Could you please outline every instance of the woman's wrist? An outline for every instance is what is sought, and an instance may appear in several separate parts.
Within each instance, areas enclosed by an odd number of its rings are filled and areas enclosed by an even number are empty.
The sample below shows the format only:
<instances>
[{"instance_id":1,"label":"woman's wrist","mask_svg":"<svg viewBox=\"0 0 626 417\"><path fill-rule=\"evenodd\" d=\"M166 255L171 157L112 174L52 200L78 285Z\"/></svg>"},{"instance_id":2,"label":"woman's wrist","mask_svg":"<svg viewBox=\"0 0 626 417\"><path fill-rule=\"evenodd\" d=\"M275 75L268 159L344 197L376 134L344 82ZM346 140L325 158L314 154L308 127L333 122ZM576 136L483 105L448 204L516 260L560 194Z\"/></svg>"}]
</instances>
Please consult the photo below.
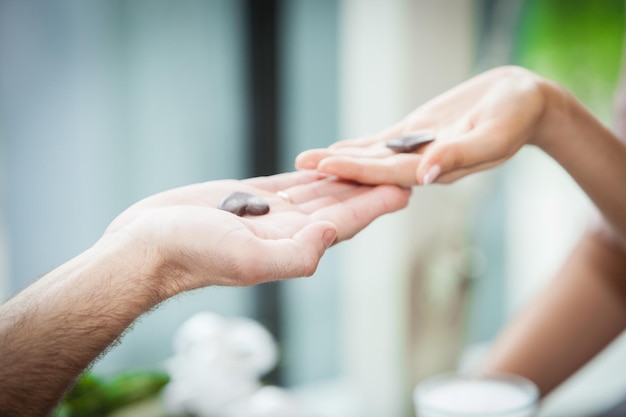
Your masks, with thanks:
<instances>
[{"instance_id":1,"label":"woman's wrist","mask_svg":"<svg viewBox=\"0 0 626 417\"><path fill-rule=\"evenodd\" d=\"M538 125L536 132L534 144L538 146L565 169L602 213L605 218L622 240L626 240L626 219L623 212L626 207L626 195L615 191L623 189L623 180L626 176L626 145L617 138L613 132L598 119L572 94L558 84L545 80L540 83L546 102L546 106Z\"/></svg>"},{"instance_id":2,"label":"woman's wrist","mask_svg":"<svg viewBox=\"0 0 626 417\"><path fill-rule=\"evenodd\" d=\"M537 76L537 85L544 99L544 104L543 111L539 119L537 128L530 142L537 146L549 155L554 156L559 153L559 149L567 145L568 133L565 131L572 126L574 109L578 105L580 105L575 97L562 86L550 80Z\"/></svg>"}]
</instances>

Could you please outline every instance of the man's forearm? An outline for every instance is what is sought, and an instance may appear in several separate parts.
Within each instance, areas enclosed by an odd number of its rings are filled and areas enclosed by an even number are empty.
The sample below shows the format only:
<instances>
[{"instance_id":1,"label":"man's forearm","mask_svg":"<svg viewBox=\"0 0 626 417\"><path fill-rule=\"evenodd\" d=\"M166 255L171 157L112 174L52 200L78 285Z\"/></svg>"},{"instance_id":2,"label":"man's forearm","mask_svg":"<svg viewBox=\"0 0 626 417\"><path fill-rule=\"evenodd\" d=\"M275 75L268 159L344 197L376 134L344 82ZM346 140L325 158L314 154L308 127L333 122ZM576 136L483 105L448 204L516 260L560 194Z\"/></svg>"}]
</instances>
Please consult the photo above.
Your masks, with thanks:
<instances>
[{"instance_id":1,"label":"man's forearm","mask_svg":"<svg viewBox=\"0 0 626 417\"><path fill-rule=\"evenodd\" d=\"M243 286L313 274L322 255L333 242L347 240L379 216L400 209L408 203L409 191L392 186L371 187L321 177L319 173L307 171L289 173L240 181L228 180L194 184L155 194L131 206L113 221L95 246L42 278L0 308L0 412L14 417L42 415L48 413L76 377L140 315L162 301L184 291L214 285ZM260 222L215 208L233 190L265 197L272 208ZM289 195L286 200L277 193Z\"/></svg>"},{"instance_id":2,"label":"man's forearm","mask_svg":"<svg viewBox=\"0 0 626 417\"><path fill-rule=\"evenodd\" d=\"M158 302L159 295L152 290L150 273L146 257L126 244L111 240L102 242L41 278L21 293L0 307L0 409L0 413L13 417L24 416L38 416L48 414L79 374L141 314Z\"/></svg>"}]
</instances>

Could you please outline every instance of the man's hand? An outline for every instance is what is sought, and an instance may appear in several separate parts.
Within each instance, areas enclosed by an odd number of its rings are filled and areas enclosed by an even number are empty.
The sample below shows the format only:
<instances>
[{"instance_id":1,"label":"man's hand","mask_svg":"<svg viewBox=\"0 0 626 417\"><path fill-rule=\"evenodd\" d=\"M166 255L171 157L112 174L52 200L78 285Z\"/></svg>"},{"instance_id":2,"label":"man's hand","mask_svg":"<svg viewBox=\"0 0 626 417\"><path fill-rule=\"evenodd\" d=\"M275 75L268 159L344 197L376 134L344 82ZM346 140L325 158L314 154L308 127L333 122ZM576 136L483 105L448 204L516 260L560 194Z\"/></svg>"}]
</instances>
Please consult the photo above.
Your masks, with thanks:
<instances>
[{"instance_id":1,"label":"man's hand","mask_svg":"<svg viewBox=\"0 0 626 417\"><path fill-rule=\"evenodd\" d=\"M311 275L327 247L336 242L350 238L379 216L402 208L407 204L410 191L394 186L368 186L342 181L311 171L303 171L238 181L228 180L196 184L164 192L141 201L120 215L107 230L104 238L114 238L122 234L147 247L169 281L165 287L175 292L208 285L250 285L273 280ZM223 198L236 191L254 194L266 200L270 206L270 213L260 216L239 216L216 208ZM276 192L280 192L291 200L287 201ZM177 276L175 286L170 276Z\"/></svg>"},{"instance_id":2,"label":"man's hand","mask_svg":"<svg viewBox=\"0 0 626 417\"><path fill-rule=\"evenodd\" d=\"M160 302L185 290L212 285L250 285L268 281L312 274L326 248L335 242L348 239L380 215L400 209L407 204L410 191L393 186L364 186L328 178L314 172L298 172L241 181L215 181L174 189L144 199L118 216L95 245L43 277L0 307L0 415L35 416L48 414L77 376L139 316ZM267 215L242 217L216 208L224 197L238 191L254 194L265 199L271 206Z\"/></svg>"}]
</instances>

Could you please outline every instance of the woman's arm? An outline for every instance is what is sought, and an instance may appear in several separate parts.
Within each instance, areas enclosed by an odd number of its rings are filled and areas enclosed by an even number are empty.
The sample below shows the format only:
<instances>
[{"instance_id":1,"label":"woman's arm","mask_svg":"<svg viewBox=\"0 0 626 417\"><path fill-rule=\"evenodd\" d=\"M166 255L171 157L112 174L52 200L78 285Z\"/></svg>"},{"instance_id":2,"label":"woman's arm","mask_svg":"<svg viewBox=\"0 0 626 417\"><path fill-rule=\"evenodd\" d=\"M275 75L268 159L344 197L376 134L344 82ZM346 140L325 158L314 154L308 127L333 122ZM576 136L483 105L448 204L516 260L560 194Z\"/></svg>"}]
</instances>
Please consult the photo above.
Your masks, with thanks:
<instances>
[{"instance_id":1,"label":"woman's arm","mask_svg":"<svg viewBox=\"0 0 626 417\"><path fill-rule=\"evenodd\" d=\"M524 376L536 382L543 396L547 394L576 371L606 346L626 328L626 253L623 248L599 233L590 232L585 235L551 283L533 302L506 327L487 356L481 370L485 372L507 372Z\"/></svg>"},{"instance_id":2,"label":"woman's arm","mask_svg":"<svg viewBox=\"0 0 626 417\"><path fill-rule=\"evenodd\" d=\"M517 67L501 67L481 74L424 104L398 123L379 134L353 140L341 141L327 148L306 151L299 155L296 161L297 168L316 168L323 172L369 184L391 183L407 186L436 182L448 183L473 173L500 165L514 155L523 145L530 144L538 146L560 163L591 198L609 222L622 236L626 236L626 164L626 145L604 126L572 95L563 88L527 70ZM396 153L385 146L387 139L412 132L426 132L434 135L436 140L412 153Z\"/></svg>"},{"instance_id":3,"label":"woman's arm","mask_svg":"<svg viewBox=\"0 0 626 417\"><path fill-rule=\"evenodd\" d=\"M546 109L541 122L541 135L536 138L536 145L557 161L575 180L603 214L605 220L614 228L622 243L626 242L626 142L619 140L617 136L597 119L574 97L567 91L558 85L544 80L542 86L546 100Z\"/></svg>"}]
</instances>

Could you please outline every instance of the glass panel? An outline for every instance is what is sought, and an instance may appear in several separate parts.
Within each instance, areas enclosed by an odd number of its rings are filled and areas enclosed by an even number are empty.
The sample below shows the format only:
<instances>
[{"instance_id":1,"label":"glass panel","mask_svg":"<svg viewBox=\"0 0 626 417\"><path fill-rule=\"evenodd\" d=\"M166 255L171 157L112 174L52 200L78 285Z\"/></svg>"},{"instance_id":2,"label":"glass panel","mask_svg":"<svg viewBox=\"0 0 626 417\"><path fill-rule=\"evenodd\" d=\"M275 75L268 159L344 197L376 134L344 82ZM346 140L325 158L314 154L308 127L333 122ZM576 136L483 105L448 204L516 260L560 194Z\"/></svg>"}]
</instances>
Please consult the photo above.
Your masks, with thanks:
<instances>
[{"instance_id":1,"label":"glass panel","mask_svg":"<svg viewBox=\"0 0 626 417\"><path fill-rule=\"evenodd\" d=\"M3 196L10 256L10 290L15 292L37 277L89 247L118 213L142 197L161 190L193 182L241 176L244 169L240 155L245 133L245 123L241 3L225 0L173 2L159 0L121 1L101 0L86 2L65 0L52 3L45 1L6 1L0 3L0 104L4 191ZM206 309L229 315L249 313L249 289L211 288L180 296L144 318L95 368L103 372L122 367L153 364L169 356L171 335L176 327L194 311Z\"/></svg>"},{"instance_id":2,"label":"glass panel","mask_svg":"<svg viewBox=\"0 0 626 417\"><path fill-rule=\"evenodd\" d=\"M284 2L281 31L283 60L282 135L283 140L282 155L283 170L293 170L294 157L302 150L318 147L324 147L338 139L338 85L338 2L329 0L317 1L296 0ZM332 248L322 260L316 273L313 277L283 283L284 323L283 367L286 384L310 382L335 376L338 368L339 343L338 256L336 249Z\"/></svg>"}]
</instances>

